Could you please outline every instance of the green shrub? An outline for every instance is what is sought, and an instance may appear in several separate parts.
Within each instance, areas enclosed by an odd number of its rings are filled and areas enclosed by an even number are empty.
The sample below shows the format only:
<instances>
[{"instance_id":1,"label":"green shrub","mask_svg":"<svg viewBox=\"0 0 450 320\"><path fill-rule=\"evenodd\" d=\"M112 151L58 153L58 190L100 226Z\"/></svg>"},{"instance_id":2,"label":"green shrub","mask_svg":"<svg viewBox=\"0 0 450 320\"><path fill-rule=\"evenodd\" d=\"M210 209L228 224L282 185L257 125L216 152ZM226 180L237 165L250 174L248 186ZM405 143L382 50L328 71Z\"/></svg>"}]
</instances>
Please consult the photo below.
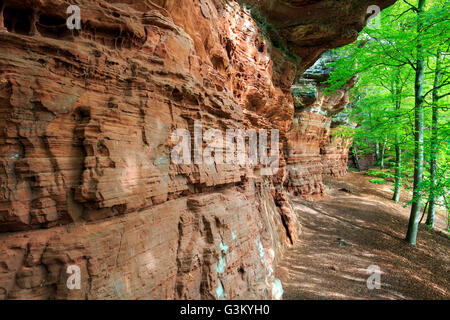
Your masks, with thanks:
<instances>
[{"instance_id":1,"label":"green shrub","mask_svg":"<svg viewBox=\"0 0 450 320\"><path fill-rule=\"evenodd\" d=\"M382 178L373 178L375 179L371 179L370 182L376 184L382 184L386 182L386 180Z\"/></svg>"},{"instance_id":2,"label":"green shrub","mask_svg":"<svg viewBox=\"0 0 450 320\"><path fill-rule=\"evenodd\" d=\"M381 170L377 168L369 168L365 174L369 176L383 178L383 179L390 178L394 178L394 172L393 172L389 170Z\"/></svg>"}]
</instances>

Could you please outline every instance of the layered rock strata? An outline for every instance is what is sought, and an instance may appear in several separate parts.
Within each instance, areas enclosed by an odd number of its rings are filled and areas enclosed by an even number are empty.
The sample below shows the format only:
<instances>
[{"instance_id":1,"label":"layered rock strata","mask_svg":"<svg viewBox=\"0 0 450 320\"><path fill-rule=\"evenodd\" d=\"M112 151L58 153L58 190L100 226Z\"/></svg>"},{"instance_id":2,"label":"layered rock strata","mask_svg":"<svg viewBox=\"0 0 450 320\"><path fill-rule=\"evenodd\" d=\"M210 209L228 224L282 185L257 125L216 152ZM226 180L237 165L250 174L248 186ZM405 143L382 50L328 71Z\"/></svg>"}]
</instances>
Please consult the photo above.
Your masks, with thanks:
<instances>
[{"instance_id":1,"label":"layered rock strata","mask_svg":"<svg viewBox=\"0 0 450 320\"><path fill-rule=\"evenodd\" d=\"M326 141L328 133L318 125L329 121L323 115L307 112L295 118L291 87L297 72L315 60L319 52L338 43L329 43L330 34L314 28L305 33L298 31L295 39L305 44L316 36L314 49L302 51L302 63L290 58L295 54L272 42L270 32L264 32L251 15L266 16L272 31L274 24L267 8L248 1L249 11L234 1L208 0L99 1L89 0L76 1L81 8L82 30L68 30L66 24L68 1L36 0L15 1L2 0L0 6L0 192L0 297L7 299L197 299L281 298L281 284L273 275L273 269L285 247L296 241L299 227L286 190L299 188L292 170L322 156L314 140ZM171 161L172 133L179 128L193 132L195 121L201 121L203 129L280 130L280 169L274 176L261 176L261 165L207 164L175 164ZM363 27L365 3L344 0L343 6L353 6L342 21L344 27L350 17L358 21L357 29ZM303 180L301 195L317 194L318 169L311 167ZM67 285L69 265L81 270L81 289L70 290ZM298 1L290 6L316 11L307 1ZM311 155L311 159L294 160L297 148ZM315 14L308 22L310 26L331 18ZM297 125L306 127L293 138L292 118ZM291 18L302 20L306 16L295 10ZM289 31L289 27L277 26L281 35ZM374 1L384 5L394 1Z\"/></svg>"},{"instance_id":2,"label":"layered rock strata","mask_svg":"<svg viewBox=\"0 0 450 320\"><path fill-rule=\"evenodd\" d=\"M347 174L348 149L351 141L340 133L339 121L333 121L333 116L342 113L345 109L349 102L348 90L353 87L357 78L353 78L342 88L333 92L327 93L328 86L325 82L331 73L330 63L338 58L327 52L294 83L292 91L295 107L294 119L287 134L287 166L288 178L286 182L287 189L296 196L300 196L306 199L312 199L321 197L326 193L322 181L322 175L328 175L337 177Z\"/></svg>"}]
</instances>

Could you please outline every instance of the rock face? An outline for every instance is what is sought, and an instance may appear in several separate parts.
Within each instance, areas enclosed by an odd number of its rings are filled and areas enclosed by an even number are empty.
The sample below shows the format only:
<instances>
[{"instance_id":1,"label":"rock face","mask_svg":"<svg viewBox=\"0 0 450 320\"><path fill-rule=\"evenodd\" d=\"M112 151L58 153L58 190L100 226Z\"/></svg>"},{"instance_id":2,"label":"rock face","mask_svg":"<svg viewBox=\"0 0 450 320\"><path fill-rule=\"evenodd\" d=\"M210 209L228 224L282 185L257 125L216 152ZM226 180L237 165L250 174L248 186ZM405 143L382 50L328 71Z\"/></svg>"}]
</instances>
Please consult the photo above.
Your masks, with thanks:
<instances>
[{"instance_id":1,"label":"rock face","mask_svg":"<svg viewBox=\"0 0 450 320\"><path fill-rule=\"evenodd\" d=\"M338 121L333 121L332 117L343 111L349 103L348 90L354 85L356 78L352 79L341 89L329 94L324 93L328 86L322 82L327 80L331 71L328 67L329 63L337 58L326 52L314 65L305 72L301 78L296 81L292 88L295 107L294 119L287 135L287 171L289 176L286 182L287 189L296 196L300 196L306 199L313 199L324 195L325 191L322 181L322 175L341 176L347 174L348 151L351 141L339 134Z\"/></svg>"},{"instance_id":2,"label":"rock face","mask_svg":"<svg viewBox=\"0 0 450 320\"><path fill-rule=\"evenodd\" d=\"M102 1L80 0L82 30L69 31L65 25L68 2L52 0L4 1L0 4L0 201L0 297L7 299L197 299L280 298L283 289L272 271L285 247L295 242L299 227L288 198L288 189L305 197L323 194L320 175L323 171L322 156L332 163L336 148L329 147L329 116L309 111L295 112L290 88L297 73L317 58L318 53L337 43L329 43L330 34L316 29L296 33L297 44L306 44L314 34L315 49L302 51L302 63L288 57L296 54L273 44L267 37L284 37L289 28L280 28L280 34L263 32L250 15L266 16L273 27L273 14L249 1L250 13L233 1L207 0ZM201 121L204 129L280 130L280 169L274 176L261 176L261 165L205 164L175 164L171 161L172 133L179 128L194 132L194 121ZM81 272L81 289L68 290L68 266L77 266ZM365 2L345 1L344 6L353 6L347 15L364 22ZM330 105L335 111L343 96L321 105ZM310 18L310 26L330 17ZM308 1L292 1L290 5L303 7ZM394 1L377 1L382 6ZM346 16L341 27L350 23ZM279 1L273 12L277 16Z\"/></svg>"},{"instance_id":3,"label":"rock face","mask_svg":"<svg viewBox=\"0 0 450 320\"><path fill-rule=\"evenodd\" d=\"M340 135L340 129L332 126L336 125L332 121L331 126L330 135L327 142L321 150L322 156L322 164L324 169L323 174L334 177L340 177L346 175L348 172L348 160L349 150L351 146L352 139L346 138Z\"/></svg>"},{"instance_id":4,"label":"rock face","mask_svg":"<svg viewBox=\"0 0 450 320\"><path fill-rule=\"evenodd\" d=\"M368 154L358 155L359 165L359 169L364 171L368 169L375 164L376 164L376 154L374 153L370 153ZM357 167L356 160L353 155L351 152L349 155L348 168L358 169Z\"/></svg>"},{"instance_id":5,"label":"rock face","mask_svg":"<svg viewBox=\"0 0 450 320\"><path fill-rule=\"evenodd\" d=\"M367 0L346 0L342 1L330 0L238 0L244 5L252 10L252 15L267 31L275 45L288 53L288 56L298 64L298 74L300 75L314 63L326 49L335 48L355 41L359 32L365 25L372 12L367 12L370 5L376 5L383 9L395 2L395 0L383 0L379 1Z\"/></svg>"}]
</instances>

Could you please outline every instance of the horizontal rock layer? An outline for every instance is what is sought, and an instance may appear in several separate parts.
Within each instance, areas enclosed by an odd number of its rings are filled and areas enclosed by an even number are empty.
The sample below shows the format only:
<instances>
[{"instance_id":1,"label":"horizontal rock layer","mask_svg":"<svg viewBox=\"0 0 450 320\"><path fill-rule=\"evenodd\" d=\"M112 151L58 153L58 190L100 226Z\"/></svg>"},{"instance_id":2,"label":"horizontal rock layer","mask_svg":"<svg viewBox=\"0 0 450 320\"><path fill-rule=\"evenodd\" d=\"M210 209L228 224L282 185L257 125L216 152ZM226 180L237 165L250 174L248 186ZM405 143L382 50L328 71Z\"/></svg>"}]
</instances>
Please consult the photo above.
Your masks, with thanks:
<instances>
[{"instance_id":1,"label":"horizontal rock layer","mask_svg":"<svg viewBox=\"0 0 450 320\"><path fill-rule=\"evenodd\" d=\"M84 0L77 2L81 8L82 30L69 31L65 24L68 1L0 1L0 94L0 265L0 296L7 299L29 299L67 298L71 299L128 298L194 299L279 298L283 290L271 271L285 248L296 240L299 228L287 191L291 190L305 197L323 194L321 175L324 170L320 151L328 140L327 116L305 111L295 117L291 89L298 67L282 49L274 45L248 12L233 1L208 0L120 1L115 2ZM280 129L280 169L275 176L260 176L260 165L204 164L174 165L169 155L174 145L170 135L177 129L187 129L193 134L194 121L201 121L204 129ZM81 270L81 290L69 290L67 267L76 264ZM304 60L314 61L319 50L315 47ZM360 8L351 12L361 20Z\"/></svg>"}]
</instances>

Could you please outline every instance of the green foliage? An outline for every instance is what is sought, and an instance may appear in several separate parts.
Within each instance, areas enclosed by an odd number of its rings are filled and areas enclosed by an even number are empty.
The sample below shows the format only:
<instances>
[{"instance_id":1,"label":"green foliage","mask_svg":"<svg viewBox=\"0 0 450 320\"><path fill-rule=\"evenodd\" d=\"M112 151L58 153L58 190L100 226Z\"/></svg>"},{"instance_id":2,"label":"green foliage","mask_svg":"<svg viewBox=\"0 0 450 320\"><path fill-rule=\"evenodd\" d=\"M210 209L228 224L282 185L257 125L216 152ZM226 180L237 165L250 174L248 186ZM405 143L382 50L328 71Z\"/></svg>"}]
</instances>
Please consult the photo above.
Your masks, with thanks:
<instances>
[{"instance_id":1,"label":"green foliage","mask_svg":"<svg viewBox=\"0 0 450 320\"><path fill-rule=\"evenodd\" d=\"M371 179L369 182L376 184L382 184L386 182L386 180L382 178L373 178L375 179Z\"/></svg>"},{"instance_id":2,"label":"green foliage","mask_svg":"<svg viewBox=\"0 0 450 320\"><path fill-rule=\"evenodd\" d=\"M331 132L331 136L348 139L354 137L355 133L355 129L345 125L341 125Z\"/></svg>"},{"instance_id":3,"label":"green foliage","mask_svg":"<svg viewBox=\"0 0 450 320\"><path fill-rule=\"evenodd\" d=\"M365 174L369 176L383 178L383 179L392 178L394 177L394 173L390 170L383 170L376 168L370 168Z\"/></svg>"},{"instance_id":4,"label":"green foliage","mask_svg":"<svg viewBox=\"0 0 450 320\"><path fill-rule=\"evenodd\" d=\"M360 79L350 93L351 102L350 119L355 128L350 131L359 156L378 153L377 166L383 163L386 170L372 168L365 174L386 180L392 178L397 168L402 187L411 190L413 181L415 152L415 110L417 106L415 97L417 61L424 59L425 63L425 74L422 83L424 92L424 135L423 139L424 153L424 169L423 180L415 190L422 192L426 202L431 193L435 195L440 208L449 210L450 178L450 93L449 89L450 81L450 44L450 0L426 0L423 12L419 15L417 9L420 0L398 1L392 6L381 13L381 28L375 29L365 28L355 43L333 51L340 58L331 64L333 71L328 81L330 93L343 87L355 74ZM439 114L437 133L432 133L432 105ZM436 157L437 166L436 183L430 178L430 161ZM435 82L436 71L440 71L441 77L437 88ZM432 147L433 135L437 141L437 151ZM397 164L398 149L401 154L401 159ZM418 198L412 198L411 202L417 202Z\"/></svg>"}]
</instances>

